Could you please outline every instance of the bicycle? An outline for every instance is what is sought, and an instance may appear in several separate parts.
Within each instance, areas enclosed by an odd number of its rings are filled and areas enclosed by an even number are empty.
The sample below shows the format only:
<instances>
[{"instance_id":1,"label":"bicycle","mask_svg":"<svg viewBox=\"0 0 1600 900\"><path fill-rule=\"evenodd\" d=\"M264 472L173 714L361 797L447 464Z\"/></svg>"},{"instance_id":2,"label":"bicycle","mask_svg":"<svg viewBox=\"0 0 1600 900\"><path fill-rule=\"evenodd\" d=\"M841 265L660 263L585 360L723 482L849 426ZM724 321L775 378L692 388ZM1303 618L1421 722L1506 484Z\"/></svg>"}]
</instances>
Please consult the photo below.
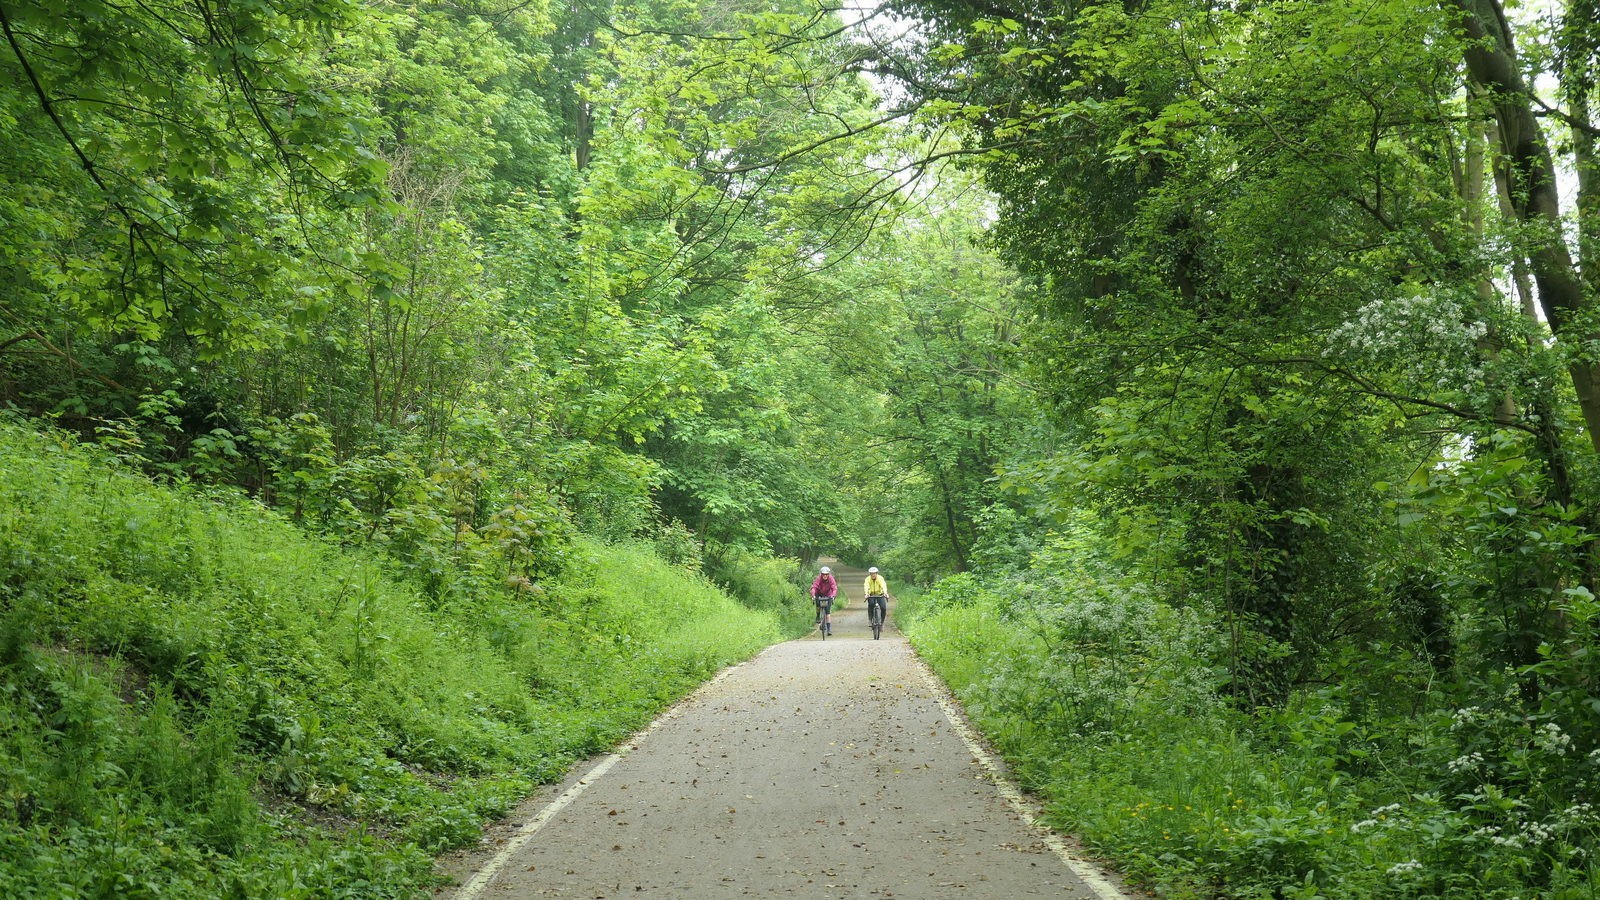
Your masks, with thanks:
<instances>
[{"instance_id":1,"label":"bicycle","mask_svg":"<svg viewBox=\"0 0 1600 900\"><path fill-rule=\"evenodd\" d=\"M886 597L882 595L868 595L867 600L867 610L874 640L880 640L886 614Z\"/></svg>"},{"instance_id":2,"label":"bicycle","mask_svg":"<svg viewBox=\"0 0 1600 900\"><path fill-rule=\"evenodd\" d=\"M834 598L824 597L813 597L817 612L815 623L823 640L827 638L831 632L831 606Z\"/></svg>"}]
</instances>

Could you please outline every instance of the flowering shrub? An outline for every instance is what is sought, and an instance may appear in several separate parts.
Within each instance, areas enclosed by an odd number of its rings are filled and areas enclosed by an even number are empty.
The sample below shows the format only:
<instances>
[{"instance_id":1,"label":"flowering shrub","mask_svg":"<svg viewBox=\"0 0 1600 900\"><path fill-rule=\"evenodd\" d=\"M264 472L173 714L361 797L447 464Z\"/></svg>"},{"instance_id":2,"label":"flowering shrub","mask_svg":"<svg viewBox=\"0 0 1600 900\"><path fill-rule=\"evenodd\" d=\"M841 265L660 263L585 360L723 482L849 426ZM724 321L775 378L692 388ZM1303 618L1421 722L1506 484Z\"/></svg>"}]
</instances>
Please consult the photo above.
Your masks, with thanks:
<instances>
[{"instance_id":1,"label":"flowering shrub","mask_svg":"<svg viewBox=\"0 0 1600 900\"><path fill-rule=\"evenodd\" d=\"M1481 305L1471 296L1461 296L1439 287L1423 288L1414 286L1408 290L1373 298L1326 338L1325 355L1337 362L1359 364L1364 371L1388 369L1419 393L1480 391L1492 373L1486 371L1478 345L1488 331L1481 319Z\"/></svg>"}]
</instances>

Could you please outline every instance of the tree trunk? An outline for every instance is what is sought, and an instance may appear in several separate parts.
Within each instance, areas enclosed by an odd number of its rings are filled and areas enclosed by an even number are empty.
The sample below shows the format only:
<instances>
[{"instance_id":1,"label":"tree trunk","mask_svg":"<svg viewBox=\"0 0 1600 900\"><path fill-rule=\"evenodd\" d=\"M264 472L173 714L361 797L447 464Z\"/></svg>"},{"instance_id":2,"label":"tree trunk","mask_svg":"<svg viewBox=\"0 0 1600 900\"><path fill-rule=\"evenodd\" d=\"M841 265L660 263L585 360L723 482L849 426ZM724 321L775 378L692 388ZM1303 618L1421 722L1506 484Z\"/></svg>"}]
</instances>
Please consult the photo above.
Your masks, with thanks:
<instances>
[{"instance_id":1,"label":"tree trunk","mask_svg":"<svg viewBox=\"0 0 1600 900\"><path fill-rule=\"evenodd\" d=\"M1572 127L1573 153L1577 179L1577 197L1576 201L1579 241L1579 258L1583 265L1583 282L1591 301L1600 297L1600 158L1597 154L1597 144L1590 116L1589 94L1585 84L1584 89L1571 91L1570 113L1575 121Z\"/></svg>"},{"instance_id":2,"label":"tree trunk","mask_svg":"<svg viewBox=\"0 0 1600 900\"><path fill-rule=\"evenodd\" d=\"M1512 34L1499 0L1443 0L1445 9L1459 13L1467 41L1465 59L1470 80L1489 94L1506 159L1509 192L1517 221L1538 226L1550 236L1529 252L1529 262L1542 310L1557 340L1576 347L1600 339L1600 324L1585 314L1593 302L1586 299L1571 252L1561 236L1560 208L1552 156L1534 112L1531 96L1518 68ZM1580 358L1570 364L1569 371L1593 448L1600 453L1600 363Z\"/></svg>"},{"instance_id":3,"label":"tree trunk","mask_svg":"<svg viewBox=\"0 0 1600 900\"><path fill-rule=\"evenodd\" d=\"M928 451L929 466L940 489L941 503L945 527L953 557L954 569L957 573L966 572L968 568L966 551L959 532L953 494L947 482L943 464L939 460L937 454L931 447ZM929 433L928 422L919 404L912 408L916 418L924 433Z\"/></svg>"}]
</instances>

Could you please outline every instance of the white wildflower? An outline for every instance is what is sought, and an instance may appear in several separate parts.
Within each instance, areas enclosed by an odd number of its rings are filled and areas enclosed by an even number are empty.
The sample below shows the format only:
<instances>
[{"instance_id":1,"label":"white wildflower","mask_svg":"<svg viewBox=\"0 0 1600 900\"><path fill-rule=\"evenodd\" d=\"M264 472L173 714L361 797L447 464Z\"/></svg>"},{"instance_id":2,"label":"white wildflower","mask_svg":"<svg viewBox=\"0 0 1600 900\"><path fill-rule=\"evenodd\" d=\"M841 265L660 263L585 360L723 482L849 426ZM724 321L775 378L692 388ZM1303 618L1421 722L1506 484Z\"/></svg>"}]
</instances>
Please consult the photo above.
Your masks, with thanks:
<instances>
[{"instance_id":1,"label":"white wildflower","mask_svg":"<svg viewBox=\"0 0 1600 900\"><path fill-rule=\"evenodd\" d=\"M1589 824L1596 821L1595 808L1591 803L1577 803L1569 807L1560 814L1559 819L1564 825L1572 826Z\"/></svg>"},{"instance_id":2,"label":"white wildflower","mask_svg":"<svg viewBox=\"0 0 1600 900\"><path fill-rule=\"evenodd\" d=\"M1571 736L1564 733L1558 724L1552 722L1544 724L1535 734L1535 741L1542 749L1557 755L1564 755L1571 749L1573 742Z\"/></svg>"},{"instance_id":3,"label":"white wildflower","mask_svg":"<svg viewBox=\"0 0 1600 900\"><path fill-rule=\"evenodd\" d=\"M1530 822L1523 825L1522 834L1532 845L1547 843L1555 837L1555 830L1547 824L1538 822Z\"/></svg>"}]
</instances>

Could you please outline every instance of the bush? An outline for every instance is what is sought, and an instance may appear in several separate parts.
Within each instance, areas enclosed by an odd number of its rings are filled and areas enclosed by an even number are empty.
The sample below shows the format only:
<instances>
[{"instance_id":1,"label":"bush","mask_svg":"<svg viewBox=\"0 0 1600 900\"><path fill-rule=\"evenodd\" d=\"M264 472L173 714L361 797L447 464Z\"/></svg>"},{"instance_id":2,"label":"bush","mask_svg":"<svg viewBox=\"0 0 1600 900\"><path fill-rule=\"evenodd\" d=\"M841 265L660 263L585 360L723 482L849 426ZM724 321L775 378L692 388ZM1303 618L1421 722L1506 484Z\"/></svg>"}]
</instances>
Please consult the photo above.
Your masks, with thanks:
<instances>
[{"instance_id":1,"label":"bush","mask_svg":"<svg viewBox=\"0 0 1600 900\"><path fill-rule=\"evenodd\" d=\"M1600 787L1600 753L1554 723L1515 715L1516 673L1480 689L1507 702L1418 715L1372 707L1339 686L1300 691L1280 710L1240 711L1216 698L1221 673L1207 635L1220 631L1195 613L1164 605L1151 591L1107 575L1091 555L1039 555L1029 571L1010 580L960 575L940 581L901 616L916 647L968 705L969 712L1026 782L1048 799L1048 818L1168 897L1431 898L1591 897L1600 884L1591 856L1600 834L1600 817L1588 801Z\"/></svg>"},{"instance_id":2,"label":"bush","mask_svg":"<svg viewBox=\"0 0 1600 900\"><path fill-rule=\"evenodd\" d=\"M750 608L782 614L803 606L806 587L801 585L799 560L767 557L737 546L721 545L707 549L707 569L713 579ZM801 610L808 618L811 610L807 607Z\"/></svg>"}]
</instances>

